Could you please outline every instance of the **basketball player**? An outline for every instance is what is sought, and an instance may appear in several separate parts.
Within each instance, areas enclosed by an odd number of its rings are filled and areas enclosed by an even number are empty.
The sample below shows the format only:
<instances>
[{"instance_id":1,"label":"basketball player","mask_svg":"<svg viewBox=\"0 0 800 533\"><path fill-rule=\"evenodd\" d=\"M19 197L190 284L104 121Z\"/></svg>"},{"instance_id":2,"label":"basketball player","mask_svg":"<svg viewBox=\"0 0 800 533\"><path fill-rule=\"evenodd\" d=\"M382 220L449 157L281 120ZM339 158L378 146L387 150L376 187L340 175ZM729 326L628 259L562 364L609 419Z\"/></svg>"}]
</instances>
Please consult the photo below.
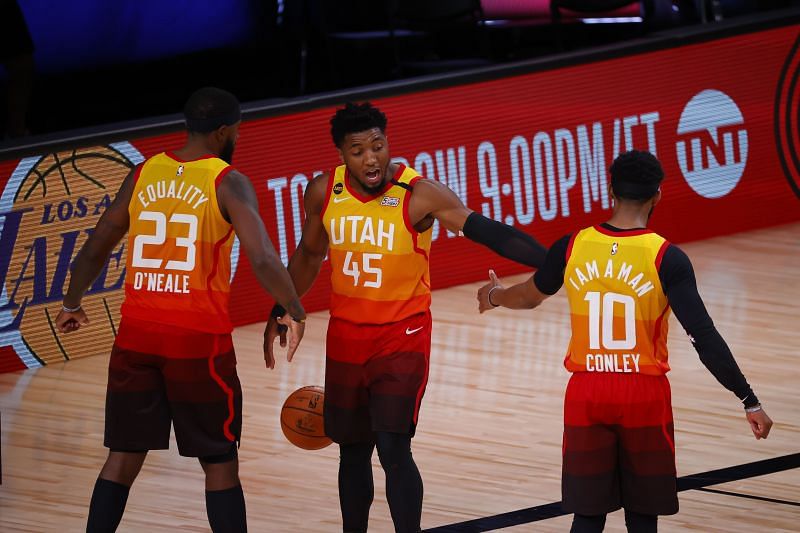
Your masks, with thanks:
<instances>
[{"instance_id":1,"label":"basketball player","mask_svg":"<svg viewBox=\"0 0 800 533\"><path fill-rule=\"evenodd\" d=\"M651 212L661 198L660 185L664 175L659 161L648 152L632 151L620 155L611 166L610 194L614 201L613 214L607 222L561 238L549 251L544 265L530 280L505 289L490 271L490 282L478 290L480 313L501 306L513 309L532 309L565 285L571 312L572 336L564 365L573 374L565 391L562 492L564 510L575 513L572 532L598 532L604 529L606 514L623 506L628 532L656 532L657 516L677 513L676 469L670 387L665 374L670 370L666 343L670 308L688 334L703 363L722 385L742 400L747 420L756 439L767 438L772 424L708 314L697 290L692 264L682 250L646 228Z\"/></svg>"},{"instance_id":2,"label":"basketball player","mask_svg":"<svg viewBox=\"0 0 800 533\"><path fill-rule=\"evenodd\" d=\"M289 329L290 338L287 358L290 362L304 331L305 312L288 275L270 241L260 217L255 192L248 178L230 166L240 124L240 106L234 95L213 87L196 90L184 107L189 140L181 149L157 154L132 170L123 182L117 196L74 261L69 288L56 321L60 332L72 332L88 324L80 299L128 230L125 290L121 324L111 354L106 404L105 445L110 451L95 486L88 516L87 532L114 532L121 520L128 494L149 450L168 449L172 422L180 455L198 458L205 473L206 507L213 532L246 532L245 504L238 473L237 447L241 430L241 388L237 373L228 312L230 257L235 231L261 285L290 311L280 322ZM273 369L275 361L271 350L265 353L266 366Z\"/></svg>"},{"instance_id":3,"label":"basketball player","mask_svg":"<svg viewBox=\"0 0 800 533\"><path fill-rule=\"evenodd\" d=\"M369 511L373 498L372 456L375 446L386 475L387 497L396 532L419 532L423 492L422 479L411 455L410 442L415 432L421 400L427 383L431 337L429 261L433 221L453 232L460 232L508 257L532 266L540 265L547 251L526 234L470 211L449 188L434 180L424 179L413 169L391 162L384 114L369 103L349 104L336 112L331 121L331 134L344 164L310 182L303 197L306 217L300 244L287 266L301 296L310 288L327 253L332 267L331 319L328 325L324 414L326 434L340 445L339 490L344 532L366 532ZM285 312L277 305L269 323L268 350L278 332L276 319Z\"/></svg>"}]
</instances>

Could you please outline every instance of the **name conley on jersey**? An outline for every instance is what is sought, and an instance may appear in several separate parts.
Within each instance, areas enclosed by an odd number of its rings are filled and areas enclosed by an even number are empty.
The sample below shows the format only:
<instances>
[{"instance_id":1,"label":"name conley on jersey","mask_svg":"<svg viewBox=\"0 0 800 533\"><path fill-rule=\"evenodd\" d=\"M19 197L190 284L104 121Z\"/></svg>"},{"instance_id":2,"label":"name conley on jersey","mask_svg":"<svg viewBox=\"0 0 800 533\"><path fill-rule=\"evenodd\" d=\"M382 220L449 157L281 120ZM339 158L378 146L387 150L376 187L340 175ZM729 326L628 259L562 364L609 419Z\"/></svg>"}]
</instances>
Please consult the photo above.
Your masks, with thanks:
<instances>
[{"instance_id":1,"label":"name conley on jersey","mask_svg":"<svg viewBox=\"0 0 800 533\"><path fill-rule=\"evenodd\" d=\"M394 223L387 223L381 218L357 215L350 215L331 219L330 226L330 240L333 245L344 244L347 239L349 244L368 244L380 248L384 248L390 252L393 250L395 229Z\"/></svg>"}]
</instances>

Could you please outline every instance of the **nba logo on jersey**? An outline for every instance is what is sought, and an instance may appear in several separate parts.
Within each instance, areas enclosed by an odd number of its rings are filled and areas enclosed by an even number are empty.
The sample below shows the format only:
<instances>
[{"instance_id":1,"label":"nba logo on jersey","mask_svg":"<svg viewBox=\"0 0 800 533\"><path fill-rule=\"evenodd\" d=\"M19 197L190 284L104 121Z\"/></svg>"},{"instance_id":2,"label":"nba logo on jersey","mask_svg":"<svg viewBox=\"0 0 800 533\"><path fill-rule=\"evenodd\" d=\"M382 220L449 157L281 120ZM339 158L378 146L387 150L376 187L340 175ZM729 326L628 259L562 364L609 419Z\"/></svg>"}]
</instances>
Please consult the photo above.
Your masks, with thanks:
<instances>
[{"instance_id":1,"label":"nba logo on jersey","mask_svg":"<svg viewBox=\"0 0 800 533\"><path fill-rule=\"evenodd\" d=\"M611 250L611 255L616 255L616 254L618 250L618 243L614 242L612 245Z\"/></svg>"},{"instance_id":2,"label":"nba logo on jersey","mask_svg":"<svg viewBox=\"0 0 800 533\"><path fill-rule=\"evenodd\" d=\"M184 167L183 165L179 165L177 169L176 174L177 176L181 176L182 175L184 171Z\"/></svg>"},{"instance_id":3,"label":"nba logo on jersey","mask_svg":"<svg viewBox=\"0 0 800 533\"><path fill-rule=\"evenodd\" d=\"M747 159L748 149L748 134L744 126L744 118L738 106L727 94L717 90L704 90L694 96L685 107L681 115L678 127L676 149L679 166L688 185L700 196L713 199L725 196L735 188L743 174Z\"/></svg>"},{"instance_id":4,"label":"nba logo on jersey","mask_svg":"<svg viewBox=\"0 0 800 533\"><path fill-rule=\"evenodd\" d=\"M399 198L396 197L384 196L381 202L381 206L396 207L399 205Z\"/></svg>"}]
</instances>

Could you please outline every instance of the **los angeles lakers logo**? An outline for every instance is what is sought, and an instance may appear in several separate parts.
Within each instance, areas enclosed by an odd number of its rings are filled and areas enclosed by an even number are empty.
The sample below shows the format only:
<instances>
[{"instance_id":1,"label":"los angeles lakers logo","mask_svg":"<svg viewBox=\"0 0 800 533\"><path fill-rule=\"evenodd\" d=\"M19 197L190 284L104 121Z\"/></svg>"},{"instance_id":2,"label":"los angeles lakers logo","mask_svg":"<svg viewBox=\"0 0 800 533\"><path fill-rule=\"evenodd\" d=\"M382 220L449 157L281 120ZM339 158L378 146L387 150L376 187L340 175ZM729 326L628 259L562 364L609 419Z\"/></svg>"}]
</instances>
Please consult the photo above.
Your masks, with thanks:
<instances>
[{"instance_id":1,"label":"los angeles lakers logo","mask_svg":"<svg viewBox=\"0 0 800 533\"><path fill-rule=\"evenodd\" d=\"M124 178L133 167L145 159L129 142L56 153L22 159L10 177L0 200L0 325L0 347L11 346L28 368L51 362L109 352L120 319L119 310L124 294L125 261L126 257L125 240L121 241L81 302L92 322L80 335L62 335L57 332L54 322L60 308L69 277L69 266L104 212L110 205Z\"/></svg>"}]
</instances>

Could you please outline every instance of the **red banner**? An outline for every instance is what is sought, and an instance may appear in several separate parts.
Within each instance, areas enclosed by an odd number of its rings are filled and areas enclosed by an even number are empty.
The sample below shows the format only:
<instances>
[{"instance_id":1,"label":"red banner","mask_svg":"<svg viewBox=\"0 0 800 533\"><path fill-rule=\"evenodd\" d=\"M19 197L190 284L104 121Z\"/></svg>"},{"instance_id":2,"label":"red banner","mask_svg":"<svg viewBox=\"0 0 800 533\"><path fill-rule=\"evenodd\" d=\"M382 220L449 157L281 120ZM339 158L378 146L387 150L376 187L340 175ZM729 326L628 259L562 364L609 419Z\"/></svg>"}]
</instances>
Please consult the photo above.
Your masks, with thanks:
<instances>
[{"instance_id":1,"label":"red banner","mask_svg":"<svg viewBox=\"0 0 800 533\"><path fill-rule=\"evenodd\" d=\"M392 156L452 188L470 208L527 231L546 244L577 228L603 221L609 215L608 168L617 153L633 148L649 150L660 158L666 173L662 201L653 215L652 228L676 243L800 220L796 181L800 171L798 131L798 28L794 26L575 66L374 100L390 119L387 130ZM4 282L0 306L0 368L13 369L107 350L116 326L125 249L120 247L84 301L94 302L95 323L105 321L105 333L89 344L83 336L80 347L66 345L51 326L65 287L66 269L130 166L162 150L180 146L184 136L178 133L0 163L0 276ZM336 166L340 160L328 133L333 107L244 122L233 163L254 182L267 228L284 261L297 246L303 218L302 193L310 177ZM483 280L490 265L503 275L526 270L435 226L431 264L433 288ZM265 319L271 303L256 281L245 258L240 256L233 284L231 315L237 325ZM330 272L326 263L315 286L304 299L309 312L328 306Z\"/></svg>"}]
</instances>

